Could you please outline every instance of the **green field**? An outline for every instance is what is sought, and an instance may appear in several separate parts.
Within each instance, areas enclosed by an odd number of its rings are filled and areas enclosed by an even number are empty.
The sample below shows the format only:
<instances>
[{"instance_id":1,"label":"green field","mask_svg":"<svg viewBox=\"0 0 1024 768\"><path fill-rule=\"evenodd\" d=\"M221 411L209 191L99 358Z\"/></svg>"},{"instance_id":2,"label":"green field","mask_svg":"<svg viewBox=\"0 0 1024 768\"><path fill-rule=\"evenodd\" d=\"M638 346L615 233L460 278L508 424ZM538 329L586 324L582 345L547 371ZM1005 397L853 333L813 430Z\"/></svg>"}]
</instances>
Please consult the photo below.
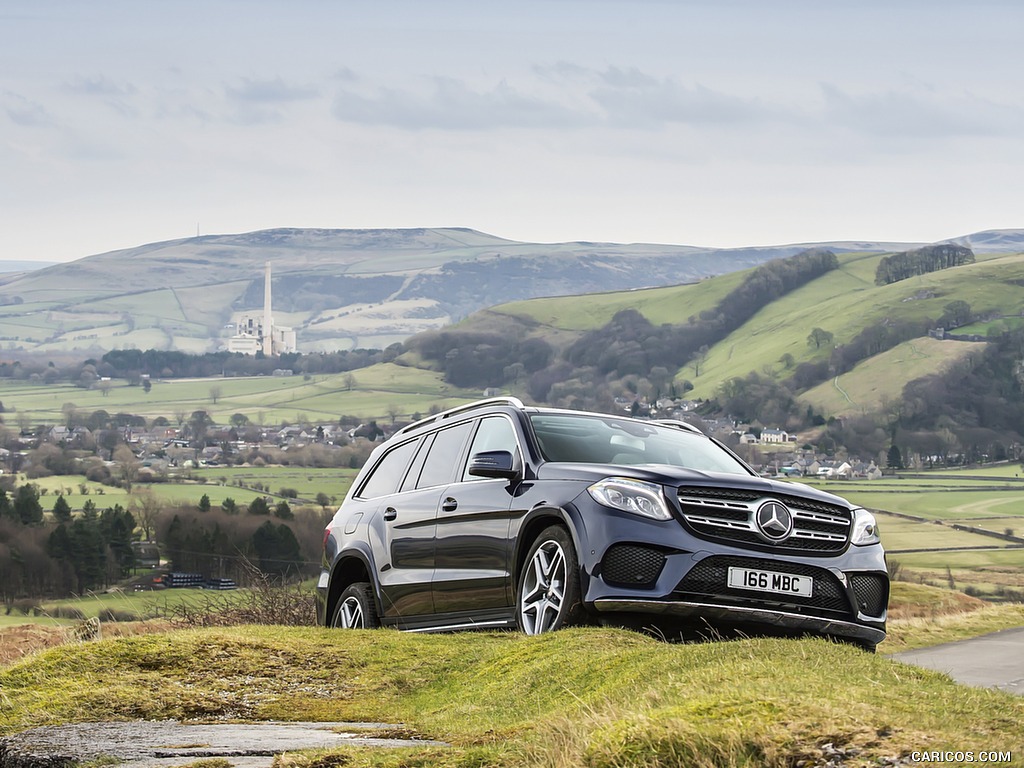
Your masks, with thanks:
<instances>
[{"instance_id":1,"label":"green field","mask_svg":"<svg viewBox=\"0 0 1024 768\"><path fill-rule=\"evenodd\" d=\"M1024 547L1018 542L953 528L956 524L974 527L1000 534L1011 528L1017 536L1024 536L1024 480L1019 464L1003 464L989 467L902 474L873 481L840 481L810 480L808 484L839 495L856 504L880 511L879 528L889 559L898 561L905 569L904 577L923 579L935 584L946 584L951 576L958 585L974 587L983 596L1001 596L1005 590L1024 591ZM924 521L911 520L898 515L911 515Z\"/></svg>"},{"instance_id":2,"label":"green field","mask_svg":"<svg viewBox=\"0 0 1024 768\"><path fill-rule=\"evenodd\" d=\"M288 499L291 504L312 505L318 493L324 493L333 500L331 506L339 504L347 492L358 470L346 468L314 468L287 466L268 466L264 467L220 467L187 470L180 482L136 484L132 491L150 493L157 499L169 505L196 506L205 494L216 507L229 497L239 504L247 504L258 496L280 496L283 489L298 490L298 500ZM63 495L73 510L81 510L86 500L91 500L100 510L119 504L130 509L133 499L124 489L87 481L84 476L53 476L30 480L41 489L40 501L46 511L51 510L59 494ZM257 483L267 490L258 491L251 487Z\"/></svg>"},{"instance_id":3,"label":"green field","mask_svg":"<svg viewBox=\"0 0 1024 768\"><path fill-rule=\"evenodd\" d=\"M610 293L593 294L571 297L556 297L504 304L491 308L490 312L526 319L533 323L560 330L583 331L594 329L608 323L616 313L625 309L636 309L654 324L685 322L689 316L699 316L700 312L713 309L733 289L740 283L748 272L744 271L729 274L692 284Z\"/></svg>"},{"instance_id":4,"label":"green field","mask_svg":"<svg viewBox=\"0 0 1024 768\"><path fill-rule=\"evenodd\" d=\"M109 389L84 389L65 383L46 385L0 378L0 399L5 409L7 422L31 425L65 423L65 409L71 406L78 412L86 414L99 410L115 413L128 413L153 418L161 415L174 423L177 415L187 416L198 409L207 411L215 423L227 424L233 414L243 413L254 423L272 425L283 423L331 422L346 414L372 419L386 420L393 407L398 415L406 420L416 413L424 415L434 406L444 409L480 397L479 391L455 388L444 382L441 373L390 363L384 363L353 372L355 383L350 390L346 374L280 377L271 376L154 381L149 394L140 386L131 386L122 380L107 382Z\"/></svg>"}]
</instances>

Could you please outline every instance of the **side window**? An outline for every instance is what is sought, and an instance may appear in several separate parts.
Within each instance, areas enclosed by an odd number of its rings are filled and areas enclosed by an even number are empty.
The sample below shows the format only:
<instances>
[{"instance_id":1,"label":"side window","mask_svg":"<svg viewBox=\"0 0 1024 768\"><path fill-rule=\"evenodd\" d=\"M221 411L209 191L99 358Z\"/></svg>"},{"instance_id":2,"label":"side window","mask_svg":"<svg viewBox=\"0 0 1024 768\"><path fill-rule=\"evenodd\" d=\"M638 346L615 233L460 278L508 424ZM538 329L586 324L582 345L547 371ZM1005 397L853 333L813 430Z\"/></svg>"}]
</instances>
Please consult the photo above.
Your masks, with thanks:
<instances>
[{"instance_id":1,"label":"side window","mask_svg":"<svg viewBox=\"0 0 1024 768\"><path fill-rule=\"evenodd\" d=\"M471 421L437 432L431 445L418 480L416 487L421 488L450 484L454 479L461 452L472 426Z\"/></svg>"},{"instance_id":2,"label":"side window","mask_svg":"<svg viewBox=\"0 0 1024 768\"><path fill-rule=\"evenodd\" d=\"M500 417L490 417L482 420L472 443L469 454L470 457L483 451L498 450L506 450L516 456L519 450L514 428L506 418ZM463 481L472 481L481 480L482 478L468 475L468 463L462 478Z\"/></svg>"},{"instance_id":3,"label":"side window","mask_svg":"<svg viewBox=\"0 0 1024 768\"><path fill-rule=\"evenodd\" d=\"M368 499L395 493L403 477L419 441L412 440L398 446L385 455L378 463L364 483L358 494L359 497Z\"/></svg>"}]
</instances>

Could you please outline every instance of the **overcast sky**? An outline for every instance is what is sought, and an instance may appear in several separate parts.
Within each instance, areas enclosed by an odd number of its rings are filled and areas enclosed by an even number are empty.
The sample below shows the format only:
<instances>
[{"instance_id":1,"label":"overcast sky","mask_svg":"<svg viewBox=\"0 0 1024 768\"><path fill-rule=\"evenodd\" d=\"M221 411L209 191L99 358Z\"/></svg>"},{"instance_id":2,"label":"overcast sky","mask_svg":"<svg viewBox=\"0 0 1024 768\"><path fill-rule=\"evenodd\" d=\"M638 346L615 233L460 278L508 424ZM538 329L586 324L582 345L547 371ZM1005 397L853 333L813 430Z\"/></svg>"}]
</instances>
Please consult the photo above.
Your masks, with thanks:
<instances>
[{"instance_id":1,"label":"overcast sky","mask_svg":"<svg viewBox=\"0 0 1024 768\"><path fill-rule=\"evenodd\" d=\"M1024 2L952 1L572 0L0 0L0 259L66 260L166 239L281 227L470 227L511 239L548 242L579 240L736 246L846 239L933 241L985 229L1024 226L1021 189L1024 176Z\"/></svg>"}]
</instances>

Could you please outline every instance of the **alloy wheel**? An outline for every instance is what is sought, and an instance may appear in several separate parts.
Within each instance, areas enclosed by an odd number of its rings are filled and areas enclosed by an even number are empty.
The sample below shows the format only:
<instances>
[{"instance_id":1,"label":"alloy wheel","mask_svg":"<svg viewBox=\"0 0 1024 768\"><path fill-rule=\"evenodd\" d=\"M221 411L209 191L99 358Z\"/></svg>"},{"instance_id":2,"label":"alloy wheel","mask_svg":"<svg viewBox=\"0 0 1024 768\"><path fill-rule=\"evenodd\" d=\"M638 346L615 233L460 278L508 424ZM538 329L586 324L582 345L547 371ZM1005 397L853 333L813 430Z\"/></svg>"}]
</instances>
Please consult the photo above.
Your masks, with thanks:
<instances>
[{"instance_id":1,"label":"alloy wheel","mask_svg":"<svg viewBox=\"0 0 1024 768\"><path fill-rule=\"evenodd\" d=\"M565 595L566 573L566 560L564 551L557 541L547 540L536 550L527 566L522 589L519 608L523 629L526 634L535 635L550 631L556 627L563 608Z\"/></svg>"}]
</instances>

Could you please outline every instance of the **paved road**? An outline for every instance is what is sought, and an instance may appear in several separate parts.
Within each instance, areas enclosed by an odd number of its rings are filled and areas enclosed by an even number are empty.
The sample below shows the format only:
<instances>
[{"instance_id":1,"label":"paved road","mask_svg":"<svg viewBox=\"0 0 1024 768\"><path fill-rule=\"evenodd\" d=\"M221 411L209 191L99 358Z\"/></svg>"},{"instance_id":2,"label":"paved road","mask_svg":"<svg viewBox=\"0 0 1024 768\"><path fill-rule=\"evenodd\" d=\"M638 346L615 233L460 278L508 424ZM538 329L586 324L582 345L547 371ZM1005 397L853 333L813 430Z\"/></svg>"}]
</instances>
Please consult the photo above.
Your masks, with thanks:
<instances>
[{"instance_id":1,"label":"paved road","mask_svg":"<svg viewBox=\"0 0 1024 768\"><path fill-rule=\"evenodd\" d=\"M977 638L911 651L894 654L892 659L947 673L956 681L969 685L997 688L1015 694L1024 695L1024 627L997 632Z\"/></svg>"}]
</instances>

